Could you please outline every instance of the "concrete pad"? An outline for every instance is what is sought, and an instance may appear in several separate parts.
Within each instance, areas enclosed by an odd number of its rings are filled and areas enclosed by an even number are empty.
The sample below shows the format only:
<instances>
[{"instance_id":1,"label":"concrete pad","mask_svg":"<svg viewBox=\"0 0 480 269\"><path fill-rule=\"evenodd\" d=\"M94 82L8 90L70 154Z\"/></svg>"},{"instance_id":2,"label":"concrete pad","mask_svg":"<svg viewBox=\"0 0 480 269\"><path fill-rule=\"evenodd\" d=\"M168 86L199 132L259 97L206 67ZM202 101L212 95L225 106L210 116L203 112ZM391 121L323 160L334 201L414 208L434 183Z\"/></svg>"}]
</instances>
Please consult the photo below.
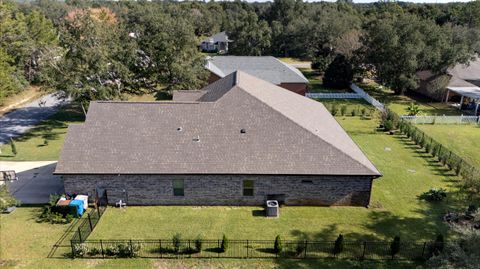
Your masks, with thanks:
<instances>
[{"instance_id":1,"label":"concrete pad","mask_svg":"<svg viewBox=\"0 0 480 269\"><path fill-rule=\"evenodd\" d=\"M0 170L15 170L19 179L8 183L9 190L12 195L23 204L43 204L48 203L50 194L54 194L55 193L60 194L64 193L64 186L60 176L53 175L57 161L49 162L0 162Z\"/></svg>"}]
</instances>

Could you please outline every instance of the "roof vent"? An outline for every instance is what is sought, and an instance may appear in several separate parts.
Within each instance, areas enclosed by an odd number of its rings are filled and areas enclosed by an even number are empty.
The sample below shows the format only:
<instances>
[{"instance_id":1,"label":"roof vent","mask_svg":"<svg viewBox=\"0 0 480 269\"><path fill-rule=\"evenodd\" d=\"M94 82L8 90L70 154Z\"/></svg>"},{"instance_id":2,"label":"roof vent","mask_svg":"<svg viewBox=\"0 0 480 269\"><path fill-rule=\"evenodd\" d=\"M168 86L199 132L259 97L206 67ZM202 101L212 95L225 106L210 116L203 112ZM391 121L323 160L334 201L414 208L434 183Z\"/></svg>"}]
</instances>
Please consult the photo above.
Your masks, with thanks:
<instances>
[{"instance_id":1,"label":"roof vent","mask_svg":"<svg viewBox=\"0 0 480 269\"><path fill-rule=\"evenodd\" d=\"M246 134L246 129L243 129L243 127L240 131L240 133L244 134L245 132Z\"/></svg>"},{"instance_id":2,"label":"roof vent","mask_svg":"<svg viewBox=\"0 0 480 269\"><path fill-rule=\"evenodd\" d=\"M196 142L200 142L200 137L198 136L195 138L193 138L193 141Z\"/></svg>"},{"instance_id":3,"label":"roof vent","mask_svg":"<svg viewBox=\"0 0 480 269\"><path fill-rule=\"evenodd\" d=\"M177 130L178 131L180 132L184 130L183 129L182 127L178 127Z\"/></svg>"}]
</instances>

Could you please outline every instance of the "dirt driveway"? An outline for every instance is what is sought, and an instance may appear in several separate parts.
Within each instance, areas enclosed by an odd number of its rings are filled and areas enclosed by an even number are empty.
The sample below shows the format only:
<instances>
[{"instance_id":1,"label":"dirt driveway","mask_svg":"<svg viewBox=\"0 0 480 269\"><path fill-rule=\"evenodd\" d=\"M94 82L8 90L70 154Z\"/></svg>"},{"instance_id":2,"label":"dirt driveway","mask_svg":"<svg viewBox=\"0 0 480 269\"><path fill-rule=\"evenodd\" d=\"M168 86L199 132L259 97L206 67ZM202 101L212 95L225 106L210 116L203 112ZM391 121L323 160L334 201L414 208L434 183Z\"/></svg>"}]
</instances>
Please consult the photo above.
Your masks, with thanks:
<instances>
[{"instance_id":1,"label":"dirt driveway","mask_svg":"<svg viewBox=\"0 0 480 269\"><path fill-rule=\"evenodd\" d=\"M64 192L63 182L60 177L53 175L57 161L25 162L16 162L0 161L0 171L11 170L15 170L19 179L8 183L9 190L12 195L23 204L41 204L48 203L50 194L56 193L60 194Z\"/></svg>"}]
</instances>

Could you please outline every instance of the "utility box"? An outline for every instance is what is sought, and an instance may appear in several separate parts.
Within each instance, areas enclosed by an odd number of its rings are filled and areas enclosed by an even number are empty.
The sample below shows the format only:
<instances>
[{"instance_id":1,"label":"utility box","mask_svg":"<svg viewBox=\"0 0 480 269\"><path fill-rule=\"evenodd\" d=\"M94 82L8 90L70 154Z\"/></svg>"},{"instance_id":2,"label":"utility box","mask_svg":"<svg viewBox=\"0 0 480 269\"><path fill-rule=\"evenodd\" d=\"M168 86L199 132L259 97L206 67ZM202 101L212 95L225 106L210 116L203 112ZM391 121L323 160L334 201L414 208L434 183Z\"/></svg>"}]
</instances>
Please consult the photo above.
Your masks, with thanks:
<instances>
[{"instance_id":1,"label":"utility box","mask_svg":"<svg viewBox=\"0 0 480 269\"><path fill-rule=\"evenodd\" d=\"M266 216L269 217L279 217L279 204L277 200L267 200L266 205L267 205L266 212Z\"/></svg>"}]
</instances>

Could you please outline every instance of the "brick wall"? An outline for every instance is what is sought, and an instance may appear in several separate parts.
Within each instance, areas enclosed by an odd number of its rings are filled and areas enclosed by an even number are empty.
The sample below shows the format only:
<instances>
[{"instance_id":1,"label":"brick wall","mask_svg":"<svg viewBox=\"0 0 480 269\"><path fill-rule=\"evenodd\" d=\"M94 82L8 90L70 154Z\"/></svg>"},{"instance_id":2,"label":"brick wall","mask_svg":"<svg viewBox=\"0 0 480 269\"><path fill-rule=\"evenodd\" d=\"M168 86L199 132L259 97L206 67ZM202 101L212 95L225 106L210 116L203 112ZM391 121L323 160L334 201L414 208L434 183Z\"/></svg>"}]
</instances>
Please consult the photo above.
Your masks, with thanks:
<instances>
[{"instance_id":1,"label":"brick wall","mask_svg":"<svg viewBox=\"0 0 480 269\"><path fill-rule=\"evenodd\" d=\"M274 176L210 175L63 175L66 193L92 194L96 187L107 189L109 203L114 203L121 199L126 200L128 194L128 204L133 205L263 205L267 195L285 194L285 205L342 205L369 206L372 178L359 176L355 177L339 176ZM184 196L173 196L172 179L184 179ZM243 196L243 183L245 179L254 180L254 196Z\"/></svg>"},{"instance_id":2,"label":"brick wall","mask_svg":"<svg viewBox=\"0 0 480 269\"><path fill-rule=\"evenodd\" d=\"M303 96L305 95L307 87L307 84L305 83L283 83L279 85L281 87L287 89L291 91L299 94Z\"/></svg>"}]
</instances>

